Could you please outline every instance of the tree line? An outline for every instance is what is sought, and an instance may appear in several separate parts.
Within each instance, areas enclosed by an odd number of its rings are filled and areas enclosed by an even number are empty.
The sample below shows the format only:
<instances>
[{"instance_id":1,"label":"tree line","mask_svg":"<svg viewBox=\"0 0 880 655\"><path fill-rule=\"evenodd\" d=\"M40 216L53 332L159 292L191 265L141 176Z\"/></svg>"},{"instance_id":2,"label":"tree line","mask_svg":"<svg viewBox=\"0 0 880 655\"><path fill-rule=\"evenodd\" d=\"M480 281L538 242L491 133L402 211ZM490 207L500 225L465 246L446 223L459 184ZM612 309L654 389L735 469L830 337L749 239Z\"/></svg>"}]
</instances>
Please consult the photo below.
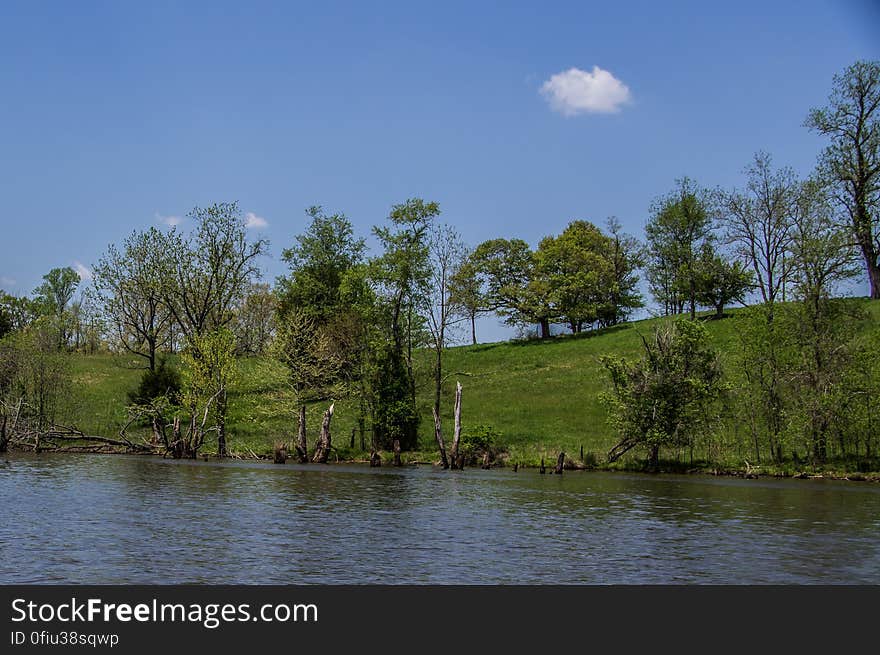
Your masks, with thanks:
<instances>
[{"instance_id":1,"label":"tree line","mask_svg":"<svg viewBox=\"0 0 880 655\"><path fill-rule=\"evenodd\" d=\"M119 244L111 244L95 265L92 284L76 298L80 277L70 268L52 269L30 298L3 294L0 304L2 418L42 426L53 424L56 399L70 385L65 356L72 351L123 350L141 362L145 371L139 388L130 394L130 421L151 426L153 446L176 457L195 457L208 438L216 438L218 455L228 454L228 392L237 380L237 356L268 356L285 365L290 416L298 423L292 450L301 461L326 461L333 401L347 397L356 399L360 437L369 432L372 450L404 451L418 447L417 376L432 384L436 441L446 467L440 412L445 349L464 335L477 344L477 318L487 313L546 339L561 328L574 334L625 322L645 304L641 274L662 315L686 314L692 321L665 326L644 341L644 358L638 362L605 359L612 391L605 398L621 441L608 455L613 460L635 446L646 446L651 462L658 462L660 448L723 448L698 435L716 435L732 390L711 355L704 328L693 321L702 307L723 318L726 306L758 298L741 333L738 366L746 376L736 393L757 459L782 460L785 445L806 434L814 460L825 461L830 442L840 451L870 452L875 397L854 328L857 308L834 295L841 283L867 273L871 298L880 298L878 207L880 200L880 64L859 61L835 78L828 106L809 112L805 125L829 139L815 172L802 180L789 168L774 168L770 155L759 152L745 171L745 186L733 190L709 189L686 177L651 205L643 241L627 234L613 216L602 225L577 219L533 247L521 238L495 238L469 248L454 227L441 221L439 204L416 197L392 206L386 221L371 230L380 248L372 255L346 215L309 207L306 228L281 254L289 270L271 285L261 280L260 258L268 252L268 241L249 236L237 203L218 203L190 211L192 230L136 230ZM309 454L305 408L316 403L331 404L324 417L328 427ZM418 372L413 354L422 348L432 351L431 372ZM165 356L177 353L176 368Z\"/></svg>"}]
</instances>

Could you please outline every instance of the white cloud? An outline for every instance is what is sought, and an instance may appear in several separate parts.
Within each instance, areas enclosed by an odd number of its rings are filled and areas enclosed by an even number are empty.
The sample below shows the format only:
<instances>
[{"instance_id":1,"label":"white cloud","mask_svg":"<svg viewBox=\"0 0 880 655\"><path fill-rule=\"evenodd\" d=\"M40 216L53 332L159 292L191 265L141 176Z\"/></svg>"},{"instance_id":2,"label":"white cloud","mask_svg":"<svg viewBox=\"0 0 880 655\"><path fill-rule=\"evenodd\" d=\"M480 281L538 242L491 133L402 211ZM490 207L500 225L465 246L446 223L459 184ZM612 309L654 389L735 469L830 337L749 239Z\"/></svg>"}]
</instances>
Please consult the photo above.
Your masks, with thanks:
<instances>
[{"instance_id":1,"label":"white cloud","mask_svg":"<svg viewBox=\"0 0 880 655\"><path fill-rule=\"evenodd\" d=\"M5 287L14 287L17 282L15 279L8 277L4 276L0 276L0 285L3 285Z\"/></svg>"},{"instance_id":2,"label":"white cloud","mask_svg":"<svg viewBox=\"0 0 880 655\"><path fill-rule=\"evenodd\" d=\"M608 71L595 66L591 72L573 68L553 75L542 85L540 92L548 101L553 109L568 117L584 113L614 113L631 100L630 89Z\"/></svg>"},{"instance_id":3,"label":"white cloud","mask_svg":"<svg viewBox=\"0 0 880 655\"><path fill-rule=\"evenodd\" d=\"M73 261L73 267L76 272L79 276L82 281L89 281L93 279L93 274L91 270L87 267L78 261Z\"/></svg>"},{"instance_id":4,"label":"white cloud","mask_svg":"<svg viewBox=\"0 0 880 655\"><path fill-rule=\"evenodd\" d=\"M268 227L268 223L265 218L259 216L252 212L247 212L245 216L245 227L249 229L256 229Z\"/></svg>"},{"instance_id":5,"label":"white cloud","mask_svg":"<svg viewBox=\"0 0 880 655\"><path fill-rule=\"evenodd\" d=\"M172 215L163 215L157 212L154 215L156 221L169 226L176 226L180 224L183 220L180 216Z\"/></svg>"}]
</instances>

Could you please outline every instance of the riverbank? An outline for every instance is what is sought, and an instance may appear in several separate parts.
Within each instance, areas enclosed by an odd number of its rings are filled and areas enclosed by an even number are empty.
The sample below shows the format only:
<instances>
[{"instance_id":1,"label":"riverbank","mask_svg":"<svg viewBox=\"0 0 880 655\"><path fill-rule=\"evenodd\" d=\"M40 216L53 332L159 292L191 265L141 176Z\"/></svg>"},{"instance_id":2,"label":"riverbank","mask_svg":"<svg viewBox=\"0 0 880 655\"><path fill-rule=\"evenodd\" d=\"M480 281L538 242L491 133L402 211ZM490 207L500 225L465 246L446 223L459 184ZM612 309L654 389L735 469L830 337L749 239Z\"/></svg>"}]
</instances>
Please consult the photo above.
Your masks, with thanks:
<instances>
[{"instance_id":1,"label":"riverbank","mask_svg":"<svg viewBox=\"0 0 880 655\"><path fill-rule=\"evenodd\" d=\"M645 470L644 453L635 449L610 466L604 463L607 454L617 441L599 397L610 383L599 358L604 355L639 357L642 335L649 333L658 319L647 319L578 335L535 341L516 341L449 348L443 358L447 379L442 395L441 414L447 446L451 437L455 382L463 384L463 439L489 439L498 464L538 467L543 459L549 468L561 451L576 464L603 470ZM228 448L235 457L271 458L276 443L290 444L296 431L296 414L286 393L284 368L269 358L240 358L236 385L230 389L227 425ZM130 357L116 354L72 355L73 393L65 397L57 412L58 420L85 433L116 441L126 421L127 392L136 387L141 371ZM725 432L697 445L693 452L660 451L676 472L721 470L746 475L756 473L787 476L833 474L840 477L877 474L880 460L864 458L864 449L845 460L832 459L821 469L810 467L807 445L794 439L786 442L779 465L757 460L750 437ZM337 398L332 427L334 449L330 458L345 461L365 460L369 455L370 433L359 431L357 398ZM433 434L431 373L431 352L421 351L416 354L417 379L422 381L417 390L417 407L421 419L418 450L403 456L416 462L439 459ZM709 335L733 386L738 383L740 374L735 368L740 312L732 311L726 319L705 321ZM314 404L307 409L308 444L314 444L325 404ZM880 328L880 302L864 300L863 304L869 316L865 331ZM149 437L147 426L128 428L128 439L140 443ZM202 452L216 451L216 443L207 442Z\"/></svg>"},{"instance_id":2,"label":"riverbank","mask_svg":"<svg viewBox=\"0 0 880 655\"><path fill-rule=\"evenodd\" d=\"M772 479L827 480L880 484L880 470L860 472L830 467L795 467L787 465L754 466L748 465L741 468L705 465L697 466L686 466L678 462L661 462L660 468L652 469L646 463L631 459L609 464L587 464L566 458L563 473L599 472L604 473L634 473L654 475L690 475L737 478L748 480ZM104 444L99 447L83 445L69 445L57 448L45 447L40 452L59 454L132 455L170 459L154 452L141 452L128 450L120 446ZM512 462L505 458L491 462L488 468L535 474L553 475L555 464L528 461ZM263 462L281 466L294 463L292 458L281 464L274 462L273 454L259 454L252 451L246 454L234 453L226 458L219 458L216 453L206 450L196 459L203 462L242 461ZM401 467L425 466L440 469L440 461L431 452L408 452L401 455ZM352 454L341 457L335 448L327 465L370 464L369 454ZM382 467L394 468L393 453L379 452ZM10 444L10 451L33 454L33 449ZM465 470L486 468L473 461ZM319 468L325 464L307 464Z\"/></svg>"}]
</instances>

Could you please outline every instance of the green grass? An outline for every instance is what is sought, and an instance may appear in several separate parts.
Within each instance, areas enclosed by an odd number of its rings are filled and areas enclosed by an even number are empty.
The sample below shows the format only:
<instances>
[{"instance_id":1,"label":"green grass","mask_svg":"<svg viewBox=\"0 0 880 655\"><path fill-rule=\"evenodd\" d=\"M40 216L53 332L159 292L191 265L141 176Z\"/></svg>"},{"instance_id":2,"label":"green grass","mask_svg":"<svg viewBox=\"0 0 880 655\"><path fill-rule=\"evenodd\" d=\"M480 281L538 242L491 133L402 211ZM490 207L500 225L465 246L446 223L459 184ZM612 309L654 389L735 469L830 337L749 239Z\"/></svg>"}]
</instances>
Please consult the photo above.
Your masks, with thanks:
<instances>
[{"instance_id":1,"label":"green grass","mask_svg":"<svg viewBox=\"0 0 880 655\"><path fill-rule=\"evenodd\" d=\"M578 460L581 447L601 460L617 439L607 426L605 411L597 397L609 384L599 358L606 354L638 357L641 349L640 335L649 333L657 319L649 319L594 332L542 341L511 342L449 348L443 361L447 376L444 389L442 414L447 444L451 438L455 381L463 385L463 424L465 433L469 426L488 425L500 432L499 445L507 451L507 462L535 466L542 457L550 464L561 450ZM228 430L230 451L246 456L251 454L268 455L277 441L290 441L296 429L295 415L284 398L283 367L268 359L251 358L240 360L240 380L230 395ZM125 417L126 393L136 385L139 374L130 358L119 355L78 356L74 357L74 388L61 415L88 434L116 437ZM418 365L423 386L418 390L418 405L421 416L420 451L407 454L411 460L432 461L438 458L434 442L431 409L430 352L420 353ZM356 401L344 399L337 402L333 423L334 446L340 459L364 458L357 437L354 451L348 447L351 430L357 421ZM711 338L726 368L731 368L737 340L738 311L726 318L706 321ZM310 407L308 417L310 446L315 440L324 404ZM874 327L880 322L880 302L865 302ZM639 453L617 464L624 468L639 467ZM735 453L726 464L742 467L742 459ZM216 444L208 443L204 451L211 452Z\"/></svg>"}]
</instances>

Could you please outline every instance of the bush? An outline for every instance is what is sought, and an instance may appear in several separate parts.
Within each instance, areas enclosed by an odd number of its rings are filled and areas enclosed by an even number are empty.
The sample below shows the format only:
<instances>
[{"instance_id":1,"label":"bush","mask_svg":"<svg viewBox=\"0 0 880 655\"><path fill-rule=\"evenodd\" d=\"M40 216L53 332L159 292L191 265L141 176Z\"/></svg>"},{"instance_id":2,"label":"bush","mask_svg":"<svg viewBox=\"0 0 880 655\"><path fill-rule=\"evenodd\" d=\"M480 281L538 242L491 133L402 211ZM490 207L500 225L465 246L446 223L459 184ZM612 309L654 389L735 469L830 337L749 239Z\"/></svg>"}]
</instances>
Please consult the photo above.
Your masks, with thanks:
<instances>
[{"instance_id":1,"label":"bush","mask_svg":"<svg viewBox=\"0 0 880 655\"><path fill-rule=\"evenodd\" d=\"M129 404L147 404L152 400L160 396L166 395L171 402L178 402L180 393L181 385L179 373L162 358L154 370L145 370L137 389L128 393Z\"/></svg>"},{"instance_id":2,"label":"bush","mask_svg":"<svg viewBox=\"0 0 880 655\"><path fill-rule=\"evenodd\" d=\"M494 452L501 434L489 425L476 425L462 434L461 441L461 447L463 452L470 459L489 451L491 456Z\"/></svg>"}]
</instances>

